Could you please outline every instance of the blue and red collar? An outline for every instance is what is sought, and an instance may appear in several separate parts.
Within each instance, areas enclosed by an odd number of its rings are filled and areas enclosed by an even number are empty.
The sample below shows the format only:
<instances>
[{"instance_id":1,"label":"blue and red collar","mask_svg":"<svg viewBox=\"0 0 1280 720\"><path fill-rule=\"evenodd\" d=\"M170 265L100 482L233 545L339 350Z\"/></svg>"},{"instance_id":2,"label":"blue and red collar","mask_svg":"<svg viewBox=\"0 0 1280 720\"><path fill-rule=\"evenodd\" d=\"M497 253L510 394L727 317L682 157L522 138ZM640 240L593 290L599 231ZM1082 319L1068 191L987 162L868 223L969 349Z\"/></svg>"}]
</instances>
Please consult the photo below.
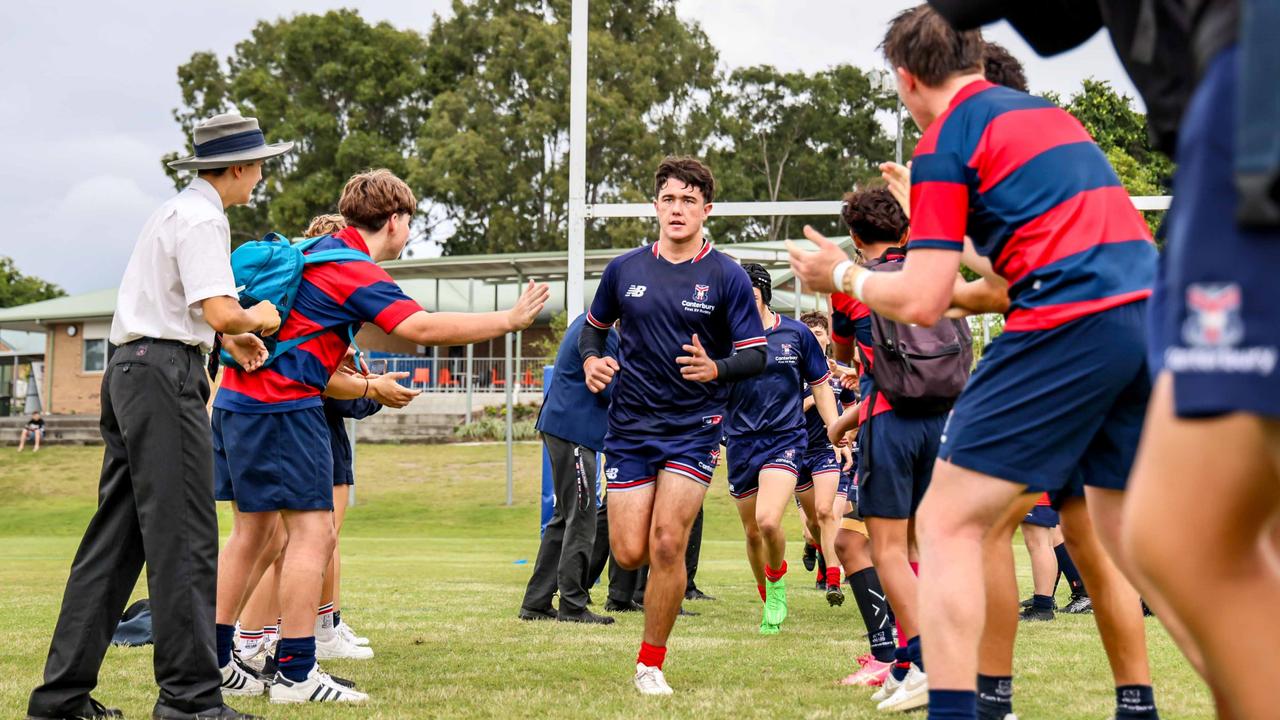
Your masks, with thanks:
<instances>
[{"instance_id":1,"label":"blue and red collar","mask_svg":"<svg viewBox=\"0 0 1280 720\"><path fill-rule=\"evenodd\" d=\"M704 238L702 246L698 252L689 262L695 263L705 258L712 251L712 243ZM655 258L663 259L659 252L659 242L654 242L651 246L651 251Z\"/></svg>"}]
</instances>

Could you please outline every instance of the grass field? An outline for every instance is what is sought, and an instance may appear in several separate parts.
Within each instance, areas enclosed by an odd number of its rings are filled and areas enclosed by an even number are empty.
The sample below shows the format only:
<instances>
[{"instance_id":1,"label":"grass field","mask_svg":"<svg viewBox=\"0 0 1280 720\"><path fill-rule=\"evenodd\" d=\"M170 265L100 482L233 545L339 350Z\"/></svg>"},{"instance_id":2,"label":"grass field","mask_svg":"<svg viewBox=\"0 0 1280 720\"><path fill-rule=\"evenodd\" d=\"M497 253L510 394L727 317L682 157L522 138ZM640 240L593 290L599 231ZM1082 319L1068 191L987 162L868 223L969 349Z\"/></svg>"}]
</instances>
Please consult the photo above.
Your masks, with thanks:
<instances>
[{"instance_id":1,"label":"grass field","mask_svg":"<svg viewBox=\"0 0 1280 720\"><path fill-rule=\"evenodd\" d=\"M371 640L378 656L367 662L326 662L331 671L356 680L373 698L366 707L272 706L263 699L236 699L235 707L274 718L563 717L588 718L863 718L880 717L863 692L835 686L866 646L854 602L832 609L794 573L790 618L779 637L758 636L759 601L742 553L741 532L721 475L709 495L699 586L720 600L689 605L702 615L678 621L666 669L676 696L662 699L639 698L630 686L642 618L624 615L611 628L522 622L515 618L537 547L539 444L517 445L516 505L504 507L504 453L499 445L441 446L360 446L358 457L358 505L350 511L344 536L344 618ZM23 717L29 690L38 682L71 557L94 504L101 449L49 447L36 454L0 451L0 718ZM1015 705L1020 718L1108 718L1114 705L1110 677L1091 616L1060 615L1055 622L1024 627L1019 637ZM1211 718L1208 695L1155 620L1147 620L1157 695L1163 718ZM154 698L150 648L110 649L95 696L134 718L148 717ZM1030 577L1024 563L1019 570L1020 585L1029 593ZM788 550L798 570L799 542ZM593 596L602 604L606 588L597 585ZM789 517L790 537L798 537L798 523ZM226 534L231 520L223 510L221 528Z\"/></svg>"}]
</instances>

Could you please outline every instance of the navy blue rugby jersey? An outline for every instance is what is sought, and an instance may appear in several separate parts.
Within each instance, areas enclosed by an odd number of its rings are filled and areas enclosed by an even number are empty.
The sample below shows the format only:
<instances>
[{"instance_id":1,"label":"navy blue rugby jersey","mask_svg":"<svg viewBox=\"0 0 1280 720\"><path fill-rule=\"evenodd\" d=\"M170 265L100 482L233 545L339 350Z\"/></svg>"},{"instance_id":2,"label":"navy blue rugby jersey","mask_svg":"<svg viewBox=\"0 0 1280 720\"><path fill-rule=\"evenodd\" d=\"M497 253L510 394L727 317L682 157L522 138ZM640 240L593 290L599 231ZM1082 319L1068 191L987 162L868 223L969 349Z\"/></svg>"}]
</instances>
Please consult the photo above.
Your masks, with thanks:
<instances>
[{"instance_id":1,"label":"navy blue rugby jersey","mask_svg":"<svg viewBox=\"0 0 1280 720\"><path fill-rule=\"evenodd\" d=\"M609 432L631 435L659 435L722 423L730 390L728 382L699 383L682 378L677 358L688 354L681 348L696 334L711 359L728 359L733 351L767 344L748 275L737 262L705 243L693 259L675 264L659 256L657 243L627 253L612 260L606 268L588 314L588 322L602 330L619 321L621 370L614 378L615 385L609 412Z\"/></svg>"},{"instance_id":2,"label":"navy blue rugby jersey","mask_svg":"<svg viewBox=\"0 0 1280 720\"><path fill-rule=\"evenodd\" d=\"M809 436L808 451L831 450L831 444L827 434L827 429L815 405L805 412L806 429ZM828 380L836 400L838 414L843 414L845 408L853 405L858 399L858 394L855 390L845 388L833 374ZM806 385L803 397L808 399L812 394L810 388ZM836 363L842 367L849 367L843 363Z\"/></svg>"},{"instance_id":3,"label":"navy blue rugby jersey","mask_svg":"<svg viewBox=\"0 0 1280 720\"><path fill-rule=\"evenodd\" d=\"M766 331L767 347L767 365L763 374L732 384L726 433L731 438L743 435L786 432L804 427L805 421L802 406L805 391L809 384L817 385L828 381L830 375L825 356L813 333L801 322L775 313L775 323Z\"/></svg>"}]
</instances>

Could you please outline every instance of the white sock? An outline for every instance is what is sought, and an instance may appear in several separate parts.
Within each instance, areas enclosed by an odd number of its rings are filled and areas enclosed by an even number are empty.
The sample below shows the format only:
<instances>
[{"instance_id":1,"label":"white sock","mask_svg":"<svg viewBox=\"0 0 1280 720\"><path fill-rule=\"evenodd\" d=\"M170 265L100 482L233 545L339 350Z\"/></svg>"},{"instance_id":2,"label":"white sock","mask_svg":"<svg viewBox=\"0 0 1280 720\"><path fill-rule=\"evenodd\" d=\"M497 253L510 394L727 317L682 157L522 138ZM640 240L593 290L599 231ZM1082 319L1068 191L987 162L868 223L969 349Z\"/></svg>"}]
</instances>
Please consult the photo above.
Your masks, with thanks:
<instances>
[{"instance_id":1,"label":"white sock","mask_svg":"<svg viewBox=\"0 0 1280 720\"><path fill-rule=\"evenodd\" d=\"M330 640L337 634L333 622L333 604L329 603L318 609L315 627L315 635L318 640Z\"/></svg>"}]
</instances>

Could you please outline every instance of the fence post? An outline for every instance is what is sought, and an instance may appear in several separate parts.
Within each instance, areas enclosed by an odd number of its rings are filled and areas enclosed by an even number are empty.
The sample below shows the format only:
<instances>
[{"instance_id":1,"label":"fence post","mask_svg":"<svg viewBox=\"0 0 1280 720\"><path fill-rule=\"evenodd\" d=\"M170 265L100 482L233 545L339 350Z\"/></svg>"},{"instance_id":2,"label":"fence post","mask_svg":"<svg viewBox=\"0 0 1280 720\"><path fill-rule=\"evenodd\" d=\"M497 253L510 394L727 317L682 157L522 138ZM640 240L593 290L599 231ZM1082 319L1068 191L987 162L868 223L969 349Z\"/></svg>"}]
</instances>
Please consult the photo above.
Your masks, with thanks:
<instances>
[{"instance_id":1,"label":"fence post","mask_svg":"<svg viewBox=\"0 0 1280 720\"><path fill-rule=\"evenodd\" d=\"M465 365L466 414L465 412L466 423L471 424L473 417L472 408L473 356L474 347L472 343L466 346ZM468 312L474 312L474 279L468 279Z\"/></svg>"},{"instance_id":2,"label":"fence post","mask_svg":"<svg viewBox=\"0 0 1280 720\"><path fill-rule=\"evenodd\" d=\"M506 403L506 505L510 507L513 503L513 401L512 344L513 333L506 333L504 337L505 341L505 381Z\"/></svg>"}]
</instances>

